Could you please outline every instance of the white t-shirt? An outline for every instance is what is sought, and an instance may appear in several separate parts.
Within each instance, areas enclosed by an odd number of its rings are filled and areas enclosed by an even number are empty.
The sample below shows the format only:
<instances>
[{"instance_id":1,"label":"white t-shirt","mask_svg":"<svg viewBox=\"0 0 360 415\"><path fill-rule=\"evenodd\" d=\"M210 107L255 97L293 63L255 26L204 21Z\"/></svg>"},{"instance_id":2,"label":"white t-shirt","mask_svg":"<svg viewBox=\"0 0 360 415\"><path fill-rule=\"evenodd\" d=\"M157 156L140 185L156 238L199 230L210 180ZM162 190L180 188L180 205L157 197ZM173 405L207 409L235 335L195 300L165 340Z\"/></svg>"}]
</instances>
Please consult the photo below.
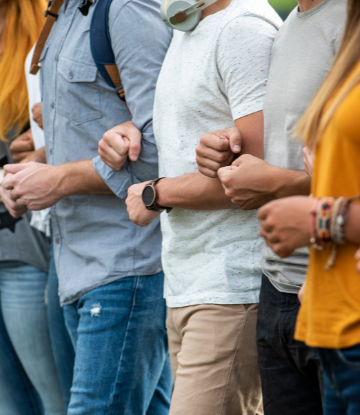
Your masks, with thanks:
<instances>
[{"instance_id":1,"label":"white t-shirt","mask_svg":"<svg viewBox=\"0 0 360 415\"><path fill-rule=\"evenodd\" d=\"M228 128L234 125L234 120L262 110L273 40L282 21L266 0L233 0L227 8L202 20L192 32L184 33L175 31L157 83L154 111L154 131L159 153L160 176L171 177L198 172L195 156L195 149L202 135L216 130ZM162 261L165 274L165 297L170 308L204 303L227 304L258 303L261 273L261 240L258 234L258 223L255 211L243 211L236 209L213 211L193 211L174 208L170 214L161 214L161 224L163 235Z\"/></svg>"},{"instance_id":2,"label":"white t-shirt","mask_svg":"<svg viewBox=\"0 0 360 415\"><path fill-rule=\"evenodd\" d=\"M30 122L35 148L37 150L45 145L44 132L33 119L31 110L33 106L37 103L41 101L40 89L39 82L39 73L35 75L30 74L31 63L35 47L35 44L34 46L28 55L25 64L25 70L29 101Z\"/></svg>"},{"instance_id":3,"label":"white t-shirt","mask_svg":"<svg viewBox=\"0 0 360 415\"><path fill-rule=\"evenodd\" d=\"M35 148L37 150L45 145L44 132L33 119L32 114L32 107L37 103L41 101L40 87L39 82L39 73L35 75L30 74L31 63L35 47L34 46L28 55L25 64L25 70L28 93L29 101L30 124ZM39 211L33 211L30 225L43 232L49 237L51 233L50 224L50 208Z\"/></svg>"}]
</instances>

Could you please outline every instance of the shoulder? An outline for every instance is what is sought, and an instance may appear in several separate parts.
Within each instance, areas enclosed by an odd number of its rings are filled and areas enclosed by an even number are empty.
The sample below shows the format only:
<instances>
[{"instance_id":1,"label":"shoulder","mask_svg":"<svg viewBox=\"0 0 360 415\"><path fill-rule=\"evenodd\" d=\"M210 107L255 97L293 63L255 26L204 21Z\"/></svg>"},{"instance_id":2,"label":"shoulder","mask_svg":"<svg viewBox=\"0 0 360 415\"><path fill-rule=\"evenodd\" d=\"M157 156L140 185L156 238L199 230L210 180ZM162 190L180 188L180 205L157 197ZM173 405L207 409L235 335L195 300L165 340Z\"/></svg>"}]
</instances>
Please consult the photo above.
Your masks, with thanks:
<instances>
[{"instance_id":1,"label":"shoulder","mask_svg":"<svg viewBox=\"0 0 360 415\"><path fill-rule=\"evenodd\" d=\"M254 2L248 6L248 2L240 3L240 5L232 10L228 9L227 17L224 22L218 38L218 43L228 42L232 40L241 40L242 38L241 44L245 44L250 41L254 40L255 35L255 41L262 37L269 38L273 40L279 29L282 23L281 19L273 9L268 4L263 7L259 7L259 0L254 0Z\"/></svg>"},{"instance_id":2,"label":"shoulder","mask_svg":"<svg viewBox=\"0 0 360 415\"><path fill-rule=\"evenodd\" d=\"M160 0L112 0L109 12L109 27L121 20L123 24L127 26L137 24L133 19L137 19L137 21L140 21L153 19L161 21L160 12Z\"/></svg>"}]
</instances>

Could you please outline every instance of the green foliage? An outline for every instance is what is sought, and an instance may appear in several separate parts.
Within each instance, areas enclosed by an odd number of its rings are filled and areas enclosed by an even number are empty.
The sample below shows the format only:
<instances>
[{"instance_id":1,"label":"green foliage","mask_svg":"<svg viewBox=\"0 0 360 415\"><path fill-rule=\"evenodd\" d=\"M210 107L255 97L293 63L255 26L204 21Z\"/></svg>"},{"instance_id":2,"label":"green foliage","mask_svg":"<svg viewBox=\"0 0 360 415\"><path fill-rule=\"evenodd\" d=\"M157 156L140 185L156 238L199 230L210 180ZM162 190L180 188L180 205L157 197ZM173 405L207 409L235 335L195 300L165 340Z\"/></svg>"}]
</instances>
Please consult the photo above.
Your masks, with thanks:
<instances>
[{"instance_id":1,"label":"green foliage","mask_svg":"<svg viewBox=\"0 0 360 415\"><path fill-rule=\"evenodd\" d=\"M282 13L288 13L297 5L297 1L295 0L269 0L269 2L274 8L277 12Z\"/></svg>"}]
</instances>

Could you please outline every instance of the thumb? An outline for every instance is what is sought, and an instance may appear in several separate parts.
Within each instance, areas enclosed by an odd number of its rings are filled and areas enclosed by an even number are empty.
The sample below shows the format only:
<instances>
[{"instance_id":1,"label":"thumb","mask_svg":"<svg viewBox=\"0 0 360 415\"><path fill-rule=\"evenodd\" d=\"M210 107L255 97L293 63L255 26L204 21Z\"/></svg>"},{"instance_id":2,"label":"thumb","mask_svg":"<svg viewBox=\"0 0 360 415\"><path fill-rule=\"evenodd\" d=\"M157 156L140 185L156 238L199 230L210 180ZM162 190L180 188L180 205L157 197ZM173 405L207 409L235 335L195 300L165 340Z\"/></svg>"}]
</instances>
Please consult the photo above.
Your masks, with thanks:
<instances>
[{"instance_id":1,"label":"thumb","mask_svg":"<svg viewBox=\"0 0 360 415\"><path fill-rule=\"evenodd\" d=\"M229 131L229 136L230 146L233 153L240 153L241 149L241 144L242 140L241 138L241 134L238 128L234 127Z\"/></svg>"},{"instance_id":2,"label":"thumb","mask_svg":"<svg viewBox=\"0 0 360 415\"><path fill-rule=\"evenodd\" d=\"M15 174L19 172L28 168L28 163L25 163L21 164L9 164L4 166L4 170L8 173L13 174Z\"/></svg>"},{"instance_id":3,"label":"thumb","mask_svg":"<svg viewBox=\"0 0 360 415\"><path fill-rule=\"evenodd\" d=\"M138 159L141 149L141 139L142 137L140 131L137 131L137 133L131 134L128 138L130 143L129 148L129 157L131 161L135 161Z\"/></svg>"}]
</instances>

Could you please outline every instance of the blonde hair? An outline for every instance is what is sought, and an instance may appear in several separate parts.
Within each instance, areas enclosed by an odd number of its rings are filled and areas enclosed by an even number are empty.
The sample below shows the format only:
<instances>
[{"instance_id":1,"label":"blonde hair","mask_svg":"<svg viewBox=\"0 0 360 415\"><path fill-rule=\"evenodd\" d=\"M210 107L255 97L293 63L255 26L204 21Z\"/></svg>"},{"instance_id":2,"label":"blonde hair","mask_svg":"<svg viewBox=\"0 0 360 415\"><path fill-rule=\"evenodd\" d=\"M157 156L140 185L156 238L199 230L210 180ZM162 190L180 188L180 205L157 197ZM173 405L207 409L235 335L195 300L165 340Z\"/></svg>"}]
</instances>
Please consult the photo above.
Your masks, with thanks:
<instances>
[{"instance_id":1,"label":"blonde hair","mask_svg":"<svg viewBox=\"0 0 360 415\"><path fill-rule=\"evenodd\" d=\"M3 52L0 57L0 139L4 141L11 130L16 129L15 133L20 133L26 126L29 121L28 101L28 97L24 67L26 58L33 45L35 44L45 20L44 13L47 2L46 0L6 0L6 20L2 40L4 47Z\"/></svg>"},{"instance_id":2,"label":"blonde hair","mask_svg":"<svg viewBox=\"0 0 360 415\"><path fill-rule=\"evenodd\" d=\"M313 149L320 140L325 130L338 107L343 100L353 87L360 82L360 69L355 75L353 79L325 111L329 101L334 95L344 84L346 80L358 63L360 58L360 0L348 0L347 15L347 20L345 29L341 44L331 69L320 88L312 100L306 111L295 127L294 131L294 135L302 138L305 144L312 149Z\"/></svg>"}]
</instances>

